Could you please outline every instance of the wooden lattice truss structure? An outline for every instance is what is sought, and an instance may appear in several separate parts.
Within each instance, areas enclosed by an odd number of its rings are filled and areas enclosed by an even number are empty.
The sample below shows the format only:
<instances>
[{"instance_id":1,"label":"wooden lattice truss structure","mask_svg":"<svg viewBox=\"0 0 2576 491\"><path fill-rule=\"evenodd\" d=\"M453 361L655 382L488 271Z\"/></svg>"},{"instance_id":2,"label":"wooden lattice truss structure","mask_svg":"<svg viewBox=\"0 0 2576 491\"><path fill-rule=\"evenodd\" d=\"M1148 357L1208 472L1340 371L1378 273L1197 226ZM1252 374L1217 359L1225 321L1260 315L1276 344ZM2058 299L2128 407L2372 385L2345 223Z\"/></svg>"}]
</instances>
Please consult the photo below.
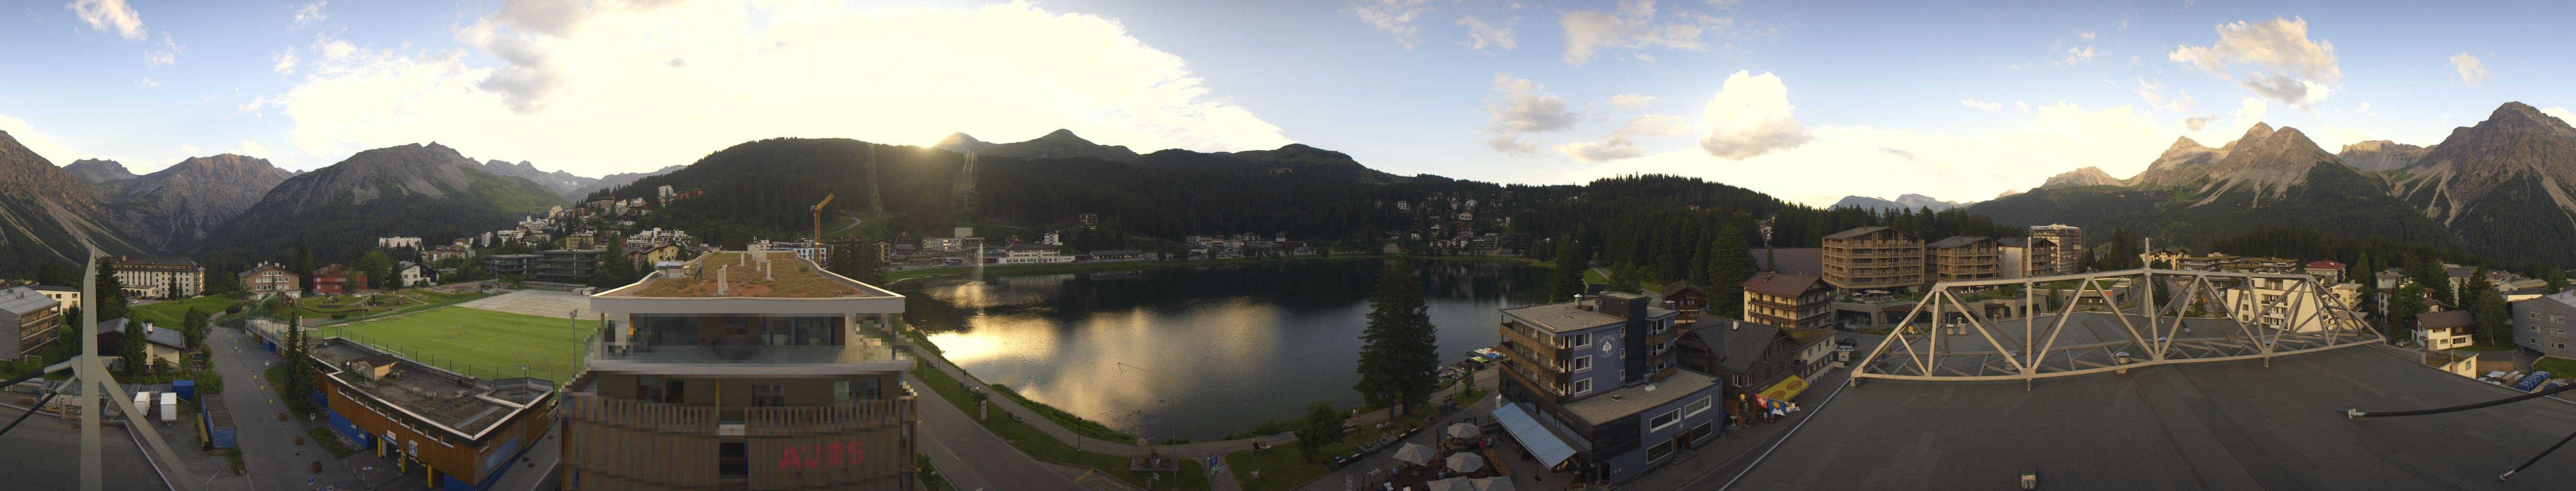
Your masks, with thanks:
<instances>
[{"instance_id":1,"label":"wooden lattice truss structure","mask_svg":"<svg viewBox=\"0 0 2576 491\"><path fill-rule=\"evenodd\" d=\"M2274 356L2382 342L2384 337L2364 323L2353 309L2311 275L2154 269L2137 269L2083 274L1941 283L1929 289L1887 340L1854 365L1853 380L1872 378L1911 380L2029 380L2178 363L2270 358ZM1971 308L1967 293L2009 285L2024 286L2020 311L2037 313L2010 319L1989 318L1987 309ZM2040 284L2075 281L2072 291L2054 290L2063 307L2042 310L2035 291Z\"/></svg>"}]
</instances>

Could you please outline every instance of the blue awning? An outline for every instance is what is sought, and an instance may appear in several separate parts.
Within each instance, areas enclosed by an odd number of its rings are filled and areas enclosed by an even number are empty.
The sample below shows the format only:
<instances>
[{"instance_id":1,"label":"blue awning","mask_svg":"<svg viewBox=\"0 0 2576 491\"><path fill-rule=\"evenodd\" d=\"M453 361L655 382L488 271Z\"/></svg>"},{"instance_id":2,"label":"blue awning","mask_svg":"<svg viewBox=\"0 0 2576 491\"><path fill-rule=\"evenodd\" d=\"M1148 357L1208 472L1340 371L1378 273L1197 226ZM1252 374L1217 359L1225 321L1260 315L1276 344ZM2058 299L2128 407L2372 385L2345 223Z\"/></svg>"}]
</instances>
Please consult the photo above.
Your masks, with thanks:
<instances>
[{"instance_id":1,"label":"blue awning","mask_svg":"<svg viewBox=\"0 0 2576 491\"><path fill-rule=\"evenodd\" d=\"M1525 408L1526 403L1512 403L1499 406L1493 411L1494 418L1503 425L1507 433L1518 441L1542 463L1544 468L1553 468L1577 453L1573 447L1534 418Z\"/></svg>"}]
</instances>

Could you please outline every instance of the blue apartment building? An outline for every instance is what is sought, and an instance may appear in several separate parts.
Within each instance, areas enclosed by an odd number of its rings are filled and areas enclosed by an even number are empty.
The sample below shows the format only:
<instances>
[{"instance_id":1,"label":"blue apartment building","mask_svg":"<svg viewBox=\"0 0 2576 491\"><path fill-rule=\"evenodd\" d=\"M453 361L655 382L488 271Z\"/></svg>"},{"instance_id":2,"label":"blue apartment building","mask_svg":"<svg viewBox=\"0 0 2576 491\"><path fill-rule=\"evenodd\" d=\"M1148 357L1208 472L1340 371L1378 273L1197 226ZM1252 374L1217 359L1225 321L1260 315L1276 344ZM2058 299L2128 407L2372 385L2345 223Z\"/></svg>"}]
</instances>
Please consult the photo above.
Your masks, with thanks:
<instances>
[{"instance_id":1,"label":"blue apartment building","mask_svg":"<svg viewBox=\"0 0 2576 491\"><path fill-rule=\"evenodd\" d=\"M1657 306L1652 298L1634 294L1611 293L1565 302L1502 310L1500 350L1511 355L1502 363L1506 381L1500 391L1506 402L1493 412L1508 434L1546 468L1575 473L1582 480L1624 482L1639 477L1687 450L1710 442L1717 434L1725 413L1716 407L1723 388L1711 375L1680 368L1676 362L1676 311Z\"/></svg>"}]
</instances>

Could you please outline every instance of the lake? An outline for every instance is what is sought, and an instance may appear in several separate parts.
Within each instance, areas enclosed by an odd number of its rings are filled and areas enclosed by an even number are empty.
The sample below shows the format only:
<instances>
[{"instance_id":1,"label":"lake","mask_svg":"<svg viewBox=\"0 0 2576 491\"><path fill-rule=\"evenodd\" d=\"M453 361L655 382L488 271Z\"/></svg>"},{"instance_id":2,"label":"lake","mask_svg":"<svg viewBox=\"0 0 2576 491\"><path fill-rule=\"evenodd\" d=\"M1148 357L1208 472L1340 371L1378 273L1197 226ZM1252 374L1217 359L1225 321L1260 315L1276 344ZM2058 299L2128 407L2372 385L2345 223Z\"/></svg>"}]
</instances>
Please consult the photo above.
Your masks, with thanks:
<instances>
[{"instance_id":1,"label":"lake","mask_svg":"<svg viewBox=\"0 0 2576 491\"><path fill-rule=\"evenodd\" d=\"M979 285L964 277L929 278L898 283L894 288L909 297L906 319L923 330L951 361L989 383L1004 385L1033 399L1157 442L1175 433L1199 442L1255 427L1267 419L1292 420L1313 400L1345 407L1358 404L1356 364L1370 296L1383 259L1278 264L1163 268L1091 273L989 276ZM1537 304L1545 294L1544 269L1515 262L1416 261L1445 364L1465 359L1467 351L1497 344L1498 309Z\"/></svg>"}]
</instances>

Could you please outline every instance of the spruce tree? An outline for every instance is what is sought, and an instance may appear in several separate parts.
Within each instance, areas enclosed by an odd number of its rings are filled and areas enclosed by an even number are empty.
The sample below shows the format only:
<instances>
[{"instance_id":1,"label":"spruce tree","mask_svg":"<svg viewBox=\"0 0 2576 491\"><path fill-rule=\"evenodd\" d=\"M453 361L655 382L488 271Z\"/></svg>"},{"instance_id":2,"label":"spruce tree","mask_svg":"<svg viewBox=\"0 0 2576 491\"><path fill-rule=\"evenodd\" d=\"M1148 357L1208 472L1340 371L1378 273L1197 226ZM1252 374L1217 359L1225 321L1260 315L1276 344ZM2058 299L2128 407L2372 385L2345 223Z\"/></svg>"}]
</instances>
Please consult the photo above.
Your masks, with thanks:
<instances>
[{"instance_id":1,"label":"spruce tree","mask_svg":"<svg viewBox=\"0 0 2576 491\"><path fill-rule=\"evenodd\" d=\"M1397 259L1382 267L1376 289L1371 298L1372 311L1362 337L1365 343L1361 350L1358 369L1362 379L1354 386L1369 404L1402 408L1425 403L1438 383L1436 372L1440 365L1435 328L1429 320L1422 287L1409 260Z\"/></svg>"},{"instance_id":2,"label":"spruce tree","mask_svg":"<svg viewBox=\"0 0 2576 491\"><path fill-rule=\"evenodd\" d=\"M1709 284L1702 286L1708 294L1705 304L1705 312L1724 318L1740 318L1744 295L1742 285L1754 275L1755 271L1745 234L1733 224L1721 226L1711 247L1710 260Z\"/></svg>"},{"instance_id":3,"label":"spruce tree","mask_svg":"<svg viewBox=\"0 0 2576 491\"><path fill-rule=\"evenodd\" d=\"M1570 301L1573 296L1585 293L1585 284L1583 273L1587 266L1583 250L1577 242L1569 238L1560 237L1559 246L1549 278L1549 291L1548 302Z\"/></svg>"},{"instance_id":4,"label":"spruce tree","mask_svg":"<svg viewBox=\"0 0 2576 491\"><path fill-rule=\"evenodd\" d=\"M84 303L96 306L98 320L103 323L109 320L125 317L129 301L120 279L116 276L112 262L105 258L101 258L98 263L94 277L96 290L95 294L96 298Z\"/></svg>"}]
</instances>

